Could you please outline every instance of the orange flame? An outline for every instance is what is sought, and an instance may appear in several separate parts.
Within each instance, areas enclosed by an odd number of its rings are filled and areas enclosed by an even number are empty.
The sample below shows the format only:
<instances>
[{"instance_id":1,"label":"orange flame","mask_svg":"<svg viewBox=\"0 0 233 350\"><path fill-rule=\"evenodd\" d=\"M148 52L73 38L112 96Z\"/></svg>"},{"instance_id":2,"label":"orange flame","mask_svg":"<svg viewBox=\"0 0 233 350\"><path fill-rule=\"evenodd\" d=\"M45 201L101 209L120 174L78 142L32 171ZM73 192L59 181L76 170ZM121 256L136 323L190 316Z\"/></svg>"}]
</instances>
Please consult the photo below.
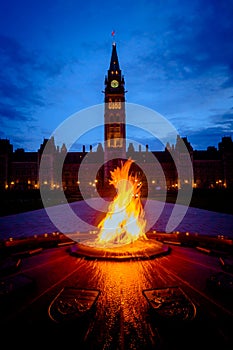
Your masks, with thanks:
<instances>
[{"instance_id":1,"label":"orange flame","mask_svg":"<svg viewBox=\"0 0 233 350\"><path fill-rule=\"evenodd\" d=\"M145 234L146 225L145 214L140 197L140 192L141 184L138 178L129 174L129 170L134 160L128 159L123 165L123 161L120 168L119 166L111 172L111 178L108 182L116 188L117 193L113 200L108 207L108 211L104 219L100 222L98 226L100 230L97 240L98 244L103 244L108 246L117 244L121 245L131 243L140 238L148 239Z\"/></svg>"}]
</instances>

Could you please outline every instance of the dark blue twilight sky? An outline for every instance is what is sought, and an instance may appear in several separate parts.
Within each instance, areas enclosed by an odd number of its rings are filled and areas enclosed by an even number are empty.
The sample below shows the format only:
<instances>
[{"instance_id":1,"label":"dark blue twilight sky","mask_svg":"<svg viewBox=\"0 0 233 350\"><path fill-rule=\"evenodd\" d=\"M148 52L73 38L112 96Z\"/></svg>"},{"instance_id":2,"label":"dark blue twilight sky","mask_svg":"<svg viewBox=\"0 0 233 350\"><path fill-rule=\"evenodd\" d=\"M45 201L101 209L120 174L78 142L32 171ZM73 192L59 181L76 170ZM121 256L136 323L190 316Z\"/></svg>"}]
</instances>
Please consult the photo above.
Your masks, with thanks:
<instances>
[{"instance_id":1,"label":"dark blue twilight sky","mask_svg":"<svg viewBox=\"0 0 233 350\"><path fill-rule=\"evenodd\" d=\"M22 148L28 151L36 151L45 138L49 137L55 128L73 113L103 102L104 78L108 68L111 54L112 38L111 33L114 28L120 65L125 77L127 94L127 102L139 104L157 111L170 121L182 136L187 136L194 149L205 149L209 146L217 146L223 136L233 136L233 19L233 0L152 0L138 1L120 0L116 1L42 0L0 0L0 123L0 138L8 138L15 148ZM95 143L101 141L102 133L96 131L95 135L92 132L90 143L87 137L84 142L88 145L92 143L94 135ZM148 146L153 149L153 142ZM136 138L140 140L140 132Z\"/></svg>"}]
</instances>

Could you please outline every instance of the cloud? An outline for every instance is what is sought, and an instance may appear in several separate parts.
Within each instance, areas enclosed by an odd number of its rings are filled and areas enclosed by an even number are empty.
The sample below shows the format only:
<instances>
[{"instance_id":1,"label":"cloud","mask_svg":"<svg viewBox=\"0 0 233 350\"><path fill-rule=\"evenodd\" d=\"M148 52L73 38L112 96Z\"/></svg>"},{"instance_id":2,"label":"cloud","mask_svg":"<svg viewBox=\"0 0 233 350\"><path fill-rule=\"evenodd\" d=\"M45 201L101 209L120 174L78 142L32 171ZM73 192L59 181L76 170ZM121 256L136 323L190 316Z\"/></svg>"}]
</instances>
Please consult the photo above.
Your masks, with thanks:
<instances>
[{"instance_id":1,"label":"cloud","mask_svg":"<svg viewBox=\"0 0 233 350\"><path fill-rule=\"evenodd\" d=\"M0 35L0 63L3 68L0 73L0 92L2 104L1 103L0 110L1 116L7 118L16 118L24 120L28 120L33 113L35 109L46 106L46 102L43 91L49 80L55 78L60 75L66 65L66 64L62 58L52 58L46 55L41 52L29 51L15 39L7 36Z\"/></svg>"},{"instance_id":2,"label":"cloud","mask_svg":"<svg viewBox=\"0 0 233 350\"><path fill-rule=\"evenodd\" d=\"M173 79L178 80L198 78L212 72L213 70L224 75L226 80L223 87L229 87L233 80L233 47L232 43L233 31L232 23L233 13L233 3L229 0L221 2L209 1L204 2L197 0L188 5L183 2L172 1L173 5L170 9L162 8L158 15L154 15L155 24L151 25L151 30L143 34L137 31L134 32L134 41L140 45L141 41L147 41L147 46L138 51L135 67L143 67L147 66L151 73L151 77L161 77L167 80Z\"/></svg>"},{"instance_id":3,"label":"cloud","mask_svg":"<svg viewBox=\"0 0 233 350\"><path fill-rule=\"evenodd\" d=\"M29 121L33 119L32 116L28 115L28 114L23 112L12 106L7 105L3 103L0 103L0 116L1 120L5 119L9 121L14 121L19 120L23 122L25 121Z\"/></svg>"},{"instance_id":4,"label":"cloud","mask_svg":"<svg viewBox=\"0 0 233 350\"><path fill-rule=\"evenodd\" d=\"M209 146L213 146L218 144L221 140L223 136L228 136L232 137L233 133L233 111L228 111L228 112L211 115L208 118L212 121L212 126L207 126L203 125L203 127L199 127L195 129L185 129L185 126L182 131L183 135L188 135L188 139L194 149L206 149ZM200 144L202 147L200 148Z\"/></svg>"},{"instance_id":5,"label":"cloud","mask_svg":"<svg viewBox=\"0 0 233 350\"><path fill-rule=\"evenodd\" d=\"M4 35L0 35L0 46L1 60L5 60L6 64L10 66L13 66L16 62L20 67L20 65L24 65L27 63L32 63L31 57L26 52L18 41L11 37L6 36Z\"/></svg>"},{"instance_id":6,"label":"cloud","mask_svg":"<svg viewBox=\"0 0 233 350\"><path fill-rule=\"evenodd\" d=\"M222 133L222 134L229 133L233 134L233 109L222 114L215 114L210 117L210 118L215 125L219 128Z\"/></svg>"},{"instance_id":7,"label":"cloud","mask_svg":"<svg viewBox=\"0 0 233 350\"><path fill-rule=\"evenodd\" d=\"M225 67L227 75L232 75L233 71L232 70L233 48L232 43L233 29L232 25L233 7L232 1L217 2L215 1L207 1L203 7L203 1L197 1L195 9L190 17L188 12L180 18L173 17L170 22L170 30L172 34L172 43L170 39L171 54L169 59L173 58L180 68L182 72L182 67L189 67L190 69L188 73L196 75L197 74L201 75L216 67L222 68Z\"/></svg>"}]
</instances>

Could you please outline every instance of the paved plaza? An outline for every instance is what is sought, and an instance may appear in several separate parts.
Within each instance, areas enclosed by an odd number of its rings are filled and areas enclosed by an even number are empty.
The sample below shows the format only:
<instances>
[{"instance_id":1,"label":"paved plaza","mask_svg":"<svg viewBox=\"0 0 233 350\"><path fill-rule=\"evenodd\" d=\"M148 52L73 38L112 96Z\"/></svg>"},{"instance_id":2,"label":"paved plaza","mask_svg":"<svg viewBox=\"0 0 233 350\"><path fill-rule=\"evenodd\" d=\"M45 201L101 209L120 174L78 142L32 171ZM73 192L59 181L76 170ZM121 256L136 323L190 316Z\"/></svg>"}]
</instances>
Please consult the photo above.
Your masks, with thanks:
<instances>
[{"instance_id":1,"label":"paved plaza","mask_svg":"<svg viewBox=\"0 0 233 350\"><path fill-rule=\"evenodd\" d=\"M0 217L0 239L12 237L20 237L59 231L63 233L84 232L95 230L98 223L98 216L101 217L101 213L98 209L98 199L91 199L87 201L81 201L47 208L47 211L43 209L12 215ZM233 215L221 213L190 207L185 207L181 205L176 205L176 212L173 219L173 229L182 232L188 232L215 236L223 235L233 239ZM154 200L149 200L146 207L146 214L148 225L148 230L151 229L163 232L165 231L172 212L174 208L174 204L164 203ZM103 210L107 209L107 204Z\"/></svg>"}]
</instances>

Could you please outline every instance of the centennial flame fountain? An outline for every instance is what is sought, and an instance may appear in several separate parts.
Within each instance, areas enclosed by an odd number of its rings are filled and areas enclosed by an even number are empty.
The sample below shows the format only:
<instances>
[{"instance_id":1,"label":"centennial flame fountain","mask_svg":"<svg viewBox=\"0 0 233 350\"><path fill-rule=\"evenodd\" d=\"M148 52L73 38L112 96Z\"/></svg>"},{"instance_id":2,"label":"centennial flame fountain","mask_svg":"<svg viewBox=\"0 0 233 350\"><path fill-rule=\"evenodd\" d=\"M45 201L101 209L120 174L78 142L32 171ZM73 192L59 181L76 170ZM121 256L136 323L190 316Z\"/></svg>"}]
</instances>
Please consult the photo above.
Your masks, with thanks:
<instances>
[{"instance_id":1,"label":"centennial flame fountain","mask_svg":"<svg viewBox=\"0 0 233 350\"><path fill-rule=\"evenodd\" d=\"M102 221L98 225L100 232L97 239L97 243L108 247L112 245L123 245L131 243L140 238L146 239L145 232L146 224L145 215L140 198L140 193L141 183L137 177L137 174L134 178L129 172L133 160L127 160L121 167L117 167L111 174L110 185L113 185L117 193L113 200L110 204L106 215Z\"/></svg>"},{"instance_id":2,"label":"centennial flame fountain","mask_svg":"<svg viewBox=\"0 0 233 350\"><path fill-rule=\"evenodd\" d=\"M79 255L91 258L108 259L147 259L168 252L168 249L161 243L153 239L149 239L146 234L146 215L142 204L140 195L141 183L139 178L130 174L130 170L133 160L129 159L125 163L121 162L121 167L116 167L111 173L109 184L115 186L116 194L109 206L105 216L98 225L98 235L92 240L87 240L82 243L78 243L76 246L71 248L73 254Z\"/></svg>"}]
</instances>

